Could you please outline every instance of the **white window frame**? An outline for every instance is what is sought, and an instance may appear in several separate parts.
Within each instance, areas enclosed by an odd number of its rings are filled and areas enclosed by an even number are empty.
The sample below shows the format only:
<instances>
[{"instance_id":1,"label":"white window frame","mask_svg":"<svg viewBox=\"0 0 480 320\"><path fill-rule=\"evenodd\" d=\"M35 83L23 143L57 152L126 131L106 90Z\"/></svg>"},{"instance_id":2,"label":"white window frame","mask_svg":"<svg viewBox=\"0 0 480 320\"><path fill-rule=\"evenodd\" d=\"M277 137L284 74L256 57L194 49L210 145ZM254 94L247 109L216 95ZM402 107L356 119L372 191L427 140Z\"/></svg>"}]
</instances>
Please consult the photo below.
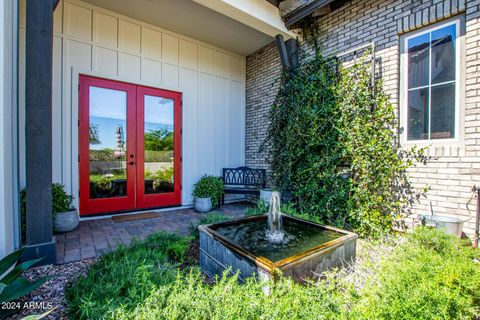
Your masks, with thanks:
<instances>
[{"instance_id":1,"label":"white window frame","mask_svg":"<svg viewBox=\"0 0 480 320\"><path fill-rule=\"evenodd\" d=\"M445 22L438 23L431 26L424 27L406 36L401 38L400 85L400 119L403 130L401 139L403 144L407 145L411 145L453 143L457 143L461 141L461 136L463 131L460 127L461 122L460 119L462 115L461 108L461 84L463 83L461 69L464 70L461 55L461 41L462 37L461 28L461 17L456 17L453 19L449 19ZM454 138L442 139L434 139L408 140L408 94L411 89L408 88L408 41L413 38L430 33L451 25L455 25L456 32L455 45L455 121L454 119L455 127ZM449 81L431 85L431 48L430 46L429 59L429 85L418 87L412 89L429 88L453 82ZM431 124L431 89L429 89L429 134L430 136Z\"/></svg>"}]
</instances>

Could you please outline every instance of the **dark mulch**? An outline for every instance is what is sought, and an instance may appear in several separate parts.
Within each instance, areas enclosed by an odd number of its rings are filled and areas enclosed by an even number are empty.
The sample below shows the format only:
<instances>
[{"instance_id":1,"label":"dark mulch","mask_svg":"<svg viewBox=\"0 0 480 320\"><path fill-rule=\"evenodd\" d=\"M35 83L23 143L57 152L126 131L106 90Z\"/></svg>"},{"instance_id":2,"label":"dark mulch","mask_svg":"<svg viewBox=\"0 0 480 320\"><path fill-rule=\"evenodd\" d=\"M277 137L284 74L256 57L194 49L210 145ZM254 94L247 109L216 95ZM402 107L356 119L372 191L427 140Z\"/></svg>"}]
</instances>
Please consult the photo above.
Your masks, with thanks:
<instances>
[{"instance_id":1,"label":"dark mulch","mask_svg":"<svg viewBox=\"0 0 480 320\"><path fill-rule=\"evenodd\" d=\"M187 271L194 267L199 267L200 263L199 254L199 238L195 239L190 242L183 261L180 265L180 269ZM209 276L202 272L203 276L203 282L206 284L213 286L215 283L215 279L210 278Z\"/></svg>"},{"instance_id":2,"label":"dark mulch","mask_svg":"<svg viewBox=\"0 0 480 320\"><path fill-rule=\"evenodd\" d=\"M183 260L180 266L181 269L188 269L199 265L199 239L195 239L191 241L190 242L186 252Z\"/></svg>"}]
</instances>

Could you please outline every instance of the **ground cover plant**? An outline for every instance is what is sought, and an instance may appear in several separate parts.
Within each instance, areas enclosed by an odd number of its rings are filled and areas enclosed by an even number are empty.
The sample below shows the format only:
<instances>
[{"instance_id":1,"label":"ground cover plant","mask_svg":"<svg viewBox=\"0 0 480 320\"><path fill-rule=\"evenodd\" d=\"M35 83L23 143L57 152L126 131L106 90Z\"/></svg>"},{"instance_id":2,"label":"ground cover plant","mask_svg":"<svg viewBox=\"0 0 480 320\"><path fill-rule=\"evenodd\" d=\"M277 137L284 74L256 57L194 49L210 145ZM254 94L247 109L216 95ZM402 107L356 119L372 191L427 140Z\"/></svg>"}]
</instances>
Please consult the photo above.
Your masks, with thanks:
<instances>
[{"instance_id":1,"label":"ground cover plant","mask_svg":"<svg viewBox=\"0 0 480 320\"><path fill-rule=\"evenodd\" d=\"M265 284L250 278L245 284L239 285L235 277L219 278L215 284L207 283L197 267L179 268L191 237L186 238L166 233L159 233L142 242L135 242L131 248L123 247L101 258L88 274L69 287L66 294L70 319L421 319L471 319L480 312L480 278L479 251L468 246L462 241L437 230L419 228L414 234L403 237L391 237L388 241L374 240L362 240L356 267L328 273L308 285L299 285L284 277L275 283L267 283L270 287L269 294L264 293Z\"/></svg>"}]
</instances>

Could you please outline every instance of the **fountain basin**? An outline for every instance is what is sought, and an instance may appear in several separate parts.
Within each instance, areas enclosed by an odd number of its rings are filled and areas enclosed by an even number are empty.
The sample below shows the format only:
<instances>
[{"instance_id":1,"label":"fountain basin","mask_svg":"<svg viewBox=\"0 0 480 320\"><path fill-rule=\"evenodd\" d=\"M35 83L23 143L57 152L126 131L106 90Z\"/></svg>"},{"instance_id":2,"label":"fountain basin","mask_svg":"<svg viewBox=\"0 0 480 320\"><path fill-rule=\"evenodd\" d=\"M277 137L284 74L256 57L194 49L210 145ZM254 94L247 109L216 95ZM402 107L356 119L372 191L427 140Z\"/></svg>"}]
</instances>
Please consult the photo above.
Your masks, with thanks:
<instances>
[{"instance_id":1,"label":"fountain basin","mask_svg":"<svg viewBox=\"0 0 480 320\"><path fill-rule=\"evenodd\" d=\"M268 243L259 237L268 227L267 216L263 215L234 220L215 224L199 226L200 240L200 263L202 271L211 277L221 276L224 271L230 268L232 273L239 272L239 279L242 283L247 277L254 276L260 279L276 279L279 270L284 275L290 277L297 282L304 282L323 272L336 267L340 268L346 264L354 262L356 250L356 240L358 236L354 233L331 227L317 224L287 215L283 215L283 222L288 244L282 244Z\"/></svg>"}]
</instances>

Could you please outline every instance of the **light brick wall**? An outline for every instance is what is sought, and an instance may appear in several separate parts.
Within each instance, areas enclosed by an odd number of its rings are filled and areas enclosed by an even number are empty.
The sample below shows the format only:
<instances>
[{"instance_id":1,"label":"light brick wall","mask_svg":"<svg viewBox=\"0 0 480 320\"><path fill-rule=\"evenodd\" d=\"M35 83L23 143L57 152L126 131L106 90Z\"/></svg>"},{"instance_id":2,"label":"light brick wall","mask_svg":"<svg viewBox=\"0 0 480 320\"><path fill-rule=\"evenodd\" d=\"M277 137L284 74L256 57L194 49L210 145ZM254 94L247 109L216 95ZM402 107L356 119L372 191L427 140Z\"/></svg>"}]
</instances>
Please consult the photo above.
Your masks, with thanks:
<instances>
[{"instance_id":1,"label":"light brick wall","mask_svg":"<svg viewBox=\"0 0 480 320\"><path fill-rule=\"evenodd\" d=\"M465 69L461 71L465 78L465 84L461 89L463 97L461 104L464 116L460 124L464 133L457 144L430 144L428 152L432 159L427 166L419 165L409 171L412 182L418 187L429 185L431 189L426 198L413 208L415 213L425 213L430 211L430 200L434 210L438 214L472 218L464 224L464 231L473 239L475 223L476 200L471 190L474 185L480 186L480 1L456 0L405 1L393 0L384 1L354 0L319 20L320 37L319 41L323 55L335 55L375 40L377 59L377 75L383 79L385 91L389 94L391 102L398 106L399 102L400 58L400 36L406 33L457 15L465 15L465 45L462 49L462 54L465 59ZM266 116L278 86L271 86L280 73L280 62L273 42L247 58L247 123L246 150L247 164L256 167L266 167L263 155L257 153L255 149L259 140L263 139L267 125ZM313 54L313 50L303 46L309 54Z\"/></svg>"},{"instance_id":2,"label":"light brick wall","mask_svg":"<svg viewBox=\"0 0 480 320\"><path fill-rule=\"evenodd\" d=\"M268 117L270 108L274 101L279 87L282 70L278 51L274 41L256 52L247 57L246 68L246 140L245 145L246 165L255 168L260 168L267 169L268 177L270 173L270 168L265 160L266 156L265 152L260 152L260 147L266 136L268 125Z\"/></svg>"}]
</instances>

